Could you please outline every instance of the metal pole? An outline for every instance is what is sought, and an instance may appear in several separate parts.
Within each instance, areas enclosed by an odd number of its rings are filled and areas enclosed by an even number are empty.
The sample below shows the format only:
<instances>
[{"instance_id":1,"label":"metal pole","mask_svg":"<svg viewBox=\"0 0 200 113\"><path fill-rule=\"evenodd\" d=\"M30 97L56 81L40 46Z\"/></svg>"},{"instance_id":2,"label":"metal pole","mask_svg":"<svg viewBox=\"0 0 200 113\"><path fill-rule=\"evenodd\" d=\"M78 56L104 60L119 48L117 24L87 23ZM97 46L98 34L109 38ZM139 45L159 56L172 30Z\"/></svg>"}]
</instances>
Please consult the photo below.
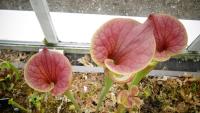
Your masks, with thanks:
<instances>
[{"instance_id":1,"label":"metal pole","mask_svg":"<svg viewBox=\"0 0 200 113\"><path fill-rule=\"evenodd\" d=\"M187 50L189 51L193 51L200 52L200 33L199 36L188 46Z\"/></svg>"},{"instance_id":2,"label":"metal pole","mask_svg":"<svg viewBox=\"0 0 200 113\"><path fill-rule=\"evenodd\" d=\"M46 39L48 42L49 43L57 44L58 43L58 39L53 25L51 17L49 11L48 5L46 1L47 0L30 0L31 5L33 9L34 10L37 17L39 21L40 25L42 28L44 34Z\"/></svg>"}]
</instances>

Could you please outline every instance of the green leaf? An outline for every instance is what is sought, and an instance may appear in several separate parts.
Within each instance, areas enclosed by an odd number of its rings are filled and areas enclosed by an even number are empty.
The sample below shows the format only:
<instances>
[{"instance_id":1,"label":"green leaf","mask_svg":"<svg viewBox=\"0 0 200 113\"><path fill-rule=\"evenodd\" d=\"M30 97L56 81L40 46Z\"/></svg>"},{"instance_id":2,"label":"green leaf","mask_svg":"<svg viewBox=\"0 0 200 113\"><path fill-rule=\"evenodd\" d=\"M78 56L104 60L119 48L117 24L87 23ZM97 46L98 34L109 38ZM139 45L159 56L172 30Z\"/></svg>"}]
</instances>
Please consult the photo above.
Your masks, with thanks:
<instances>
[{"instance_id":1,"label":"green leaf","mask_svg":"<svg viewBox=\"0 0 200 113\"><path fill-rule=\"evenodd\" d=\"M8 91L11 91L14 87L14 83L11 83L9 89L8 87Z\"/></svg>"},{"instance_id":2,"label":"green leaf","mask_svg":"<svg viewBox=\"0 0 200 113\"><path fill-rule=\"evenodd\" d=\"M11 80L12 78L10 74L8 74L5 78L5 80Z\"/></svg>"},{"instance_id":3,"label":"green leaf","mask_svg":"<svg viewBox=\"0 0 200 113\"><path fill-rule=\"evenodd\" d=\"M34 92L33 94L32 94L28 97L29 101L33 106L37 108L37 110L39 110L40 112L41 108L41 101L43 97Z\"/></svg>"},{"instance_id":4,"label":"green leaf","mask_svg":"<svg viewBox=\"0 0 200 113\"><path fill-rule=\"evenodd\" d=\"M191 92L196 93L198 89L198 86L194 81L191 86Z\"/></svg>"},{"instance_id":5,"label":"green leaf","mask_svg":"<svg viewBox=\"0 0 200 113\"><path fill-rule=\"evenodd\" d=\"M144 89L144 95L146 98L150 96L151 96L152 92L152 90L150 86L146 86Z\"/></svg>"},{"instance_id":6,"label":"green leaf","mask_svg":"<svg viewBox=\"0 0 200 113\"><path fill-rule=\"evenodd\" d=\"M25 112L30 113L30 110L27 109L22 106L13 100L13 98L11 98L10 100L9 98L8 104L12 105L12 106L16 107Z\"/></svg>"},{"instance_id":7,"label":"green leaf","mask_svg":"<svg viewBox=\"0 0 200 113\"><path fill-rule=\"evenodd\" d=\"M1 68L3 69L7 68L8 69L12 68L9 66L11 66L9 61L5 61L1 62Z\"/></svg>"},{"instance_id":8,"label":"green leaf","mask_svg":"<svg viewBox=\"0 0 200 113\"><path fill-rule=\"evenodd\" d=\"M11 62L7 61L4 61L0 63L0 69L1 71L5 69L9 70L11 73L8 73L12 75L7 76L9 75L7 75L6 79L8 77L10 77L8 80L11 80L12 78L12 76L16 75L15 76L15 81L19 80L20 72L19 71Z\"/></svg>"}]
</instances>

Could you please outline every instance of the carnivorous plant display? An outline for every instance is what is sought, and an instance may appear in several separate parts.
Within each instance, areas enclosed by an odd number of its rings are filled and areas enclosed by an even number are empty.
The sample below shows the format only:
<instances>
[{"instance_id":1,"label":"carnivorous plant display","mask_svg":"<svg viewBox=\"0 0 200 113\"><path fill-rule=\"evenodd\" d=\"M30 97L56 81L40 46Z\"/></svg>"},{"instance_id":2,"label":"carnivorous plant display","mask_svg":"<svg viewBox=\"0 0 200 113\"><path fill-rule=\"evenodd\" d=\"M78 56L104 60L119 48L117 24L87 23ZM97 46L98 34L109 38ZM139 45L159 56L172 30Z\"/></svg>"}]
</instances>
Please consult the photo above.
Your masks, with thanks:
<instances>
[{"instance_id":1,"label":"carnivorous plant display","mask_svg":"<svg viewBox=\"0 0 200 113\"><path fill-rule=\"evenodd\" d=\"M118 99L119 104L123 104L127 108L133 107L134 104L137 108L143 102L138 100L140 99L134 97L138 92L138 90L133 90L134 87L135 89L142 78L143 78L160 62L168 60L172 56L177 55L183 51L187 44L187 34L185 29L181 22L174 17L168 15L162 14L150 14L147 19L144 23L140 23L132 19L123 18L119 18L111 20L102 25L93 36L91 47L91 56L95 63L101 66L105 69L105 84L100 95L99 100L97 107L97 112L103 100L112 85L113 81L119 83L128 83L130 89L121 91L119 94ZM137 102L133 100L136 98Z\"/></svg>"}]
</instances>

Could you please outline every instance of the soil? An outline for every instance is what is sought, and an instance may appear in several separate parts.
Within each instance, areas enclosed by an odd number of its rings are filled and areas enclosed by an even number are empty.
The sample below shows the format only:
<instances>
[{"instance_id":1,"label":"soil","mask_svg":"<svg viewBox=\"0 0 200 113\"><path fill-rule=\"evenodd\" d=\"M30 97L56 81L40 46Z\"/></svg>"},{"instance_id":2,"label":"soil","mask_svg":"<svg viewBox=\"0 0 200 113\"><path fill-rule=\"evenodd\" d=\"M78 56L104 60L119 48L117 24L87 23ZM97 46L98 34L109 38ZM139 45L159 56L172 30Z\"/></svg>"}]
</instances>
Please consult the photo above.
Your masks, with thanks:
<instances>
[{"instance_id":1,"label":"soil","mask_svg":"<svg viewBox=\"0 0 200 113\"><path fill-rule=\"evenodd\" d=\"M184 75L181 77L169 77L165 76L161 77L154 77L150 76L142 80L139 86L140 91L139 96L144 102L140 109L135 112L146 113L200 113L200 78L196 77L195 78L190 75ZM2 81L0 81L0 98L13 98L13 100L21 105L26 108L32 110L33 113L39 113L38 108L43 109L47 113L65 113L75 113L75 109L73 104L68 100L66 96L60 96L54 97L47 93L42 93L35 91L28 86L25 82L23 76L23 69L20 69L20 76L19 80L15 80L15 77L12 79L4 82L9 85L10 84L14 84L13 88L9 90L2 88ZM74 94L83 112L84 113L94 113L97 105L98 96L102 87L103 83L103 79L104 75L97 73L73 73L73 80L71 90ZM101 113L117 113L118 106L116 98L118 93L122 90L127 88L127 84L118 84L114 83L101 108L100 109ZM30 57L34 53L20 52L8 50L1 50L0 59L7 60L13 62L26 62ZM9 107L2 109L0 106L0 113L14 113ZM5 75L5 73L0 72L0 77ZM7 74L12 74L9 70L7 70ZM15 74L14 74L10 76L15 76ZM126 112L128 113L128 109Z\"/></svg>"}]
</instances>

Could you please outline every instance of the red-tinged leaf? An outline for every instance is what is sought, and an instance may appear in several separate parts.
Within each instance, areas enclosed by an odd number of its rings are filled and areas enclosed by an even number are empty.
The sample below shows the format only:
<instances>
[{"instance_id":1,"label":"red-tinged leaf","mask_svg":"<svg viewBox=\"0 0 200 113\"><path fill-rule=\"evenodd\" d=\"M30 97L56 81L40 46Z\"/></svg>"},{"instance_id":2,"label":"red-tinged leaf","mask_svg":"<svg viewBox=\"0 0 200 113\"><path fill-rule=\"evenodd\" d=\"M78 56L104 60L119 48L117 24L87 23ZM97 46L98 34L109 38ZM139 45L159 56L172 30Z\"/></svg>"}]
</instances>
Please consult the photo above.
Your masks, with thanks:
<instances>
[{"instance_id":1,"label":"red-tinged leaf","mask_svg":"<svg viewBox=\"0 0 200 113\"><path fill-rule=\"evenodd\" d=\"M132 108L132 101L129 95L129 91L127 90L123 90L121 91L120 91L117 97L117 103L122 105L126 108Z\"/></svg>"},{"instance_id":2,"label":"red-tinged leaf","mask_svg":"<svg viewBox=\"0 0 200 113\"><path fill-rule=\"evenodd\" d=\"M117 102L118 104L122 104L125 108L131 108L135 107L139 108L143 103L143 102L140 98L135 95L137 93L138 95L139 91L136 86L135 88L134 86L134 88L129 91L130 90L124 90L120 91L120 92L117 97ZM134 89L135 91L133 95L133 93Z\"/></svg>"},{"instance_id":3,"label":"red-tinged leaf","mask_svg":"<svg viewBox=\"0 0 200 113\"><path fill-rule=\"evenodd\" d=\"M43 92L47 92L51 91L52 95L54 96L59 95L65 92L65 90L68 90L71 84L72 76L72 71L70 63L68 59L62 54L54 51L50 51L46 48L45 47L42 51L32 56L27 63L25 67L24 74L25 80L30 87L38 91Z\"/></svg>"},{"instance_id":4,"label":"red-tinged leaf","mask_svg":"<svg viewBox=\"0 0 200 113\"><path fill-rule=\"evenodd\" d=\"M139 107L143 104L143 100L142 100L138 97L133 97L133 106L136 106L137 108L141 108Z\"/></svg>"},{"instance_id":5,"label":"red-tinged leaf","mask_svg":"<svg viewBox=\"0 0 200 113\"><path fill-rule=\"evenodd\" d=\"M137 96L139 94L139 90L137 86L133 86L130 91L130 94L133 96Z\"/></svg>"},{"instance_id":6,"label":"red-tinged leaf","mask_svg":"<svg viewBox=\"0 0 200 113\"><path fill-rule=\"evenodd\" d=\"M130 75L142 69L147 66L150 61L152 60L155 50L155 41L152 30L152 26L150 26L148 22L144 24L140 24L137 22L133 20L129 19L114 19L110 21L109 21L102 26L96 33L93 38L91 49L91 55L94 61L98 64L107 68L117 74L126 75Z\"/></svg>"},{"instance_id":7,"label":"red-tinged leaf","mask_svg":"<svg viewBox=\"0 0 200 113\"><path fill-rule=\"evenodd\" d=\"M187 45L187 34L185 29L181 22L174 17L168 15L160 14L152 14L148 17L148 21L151 22L154 28L154 34L156 42L156 47L155 60L159 61L163 61L167 60L173 55L179 54L179 53L183 51L183 50Z\"/></svg>"}]
</instances>

